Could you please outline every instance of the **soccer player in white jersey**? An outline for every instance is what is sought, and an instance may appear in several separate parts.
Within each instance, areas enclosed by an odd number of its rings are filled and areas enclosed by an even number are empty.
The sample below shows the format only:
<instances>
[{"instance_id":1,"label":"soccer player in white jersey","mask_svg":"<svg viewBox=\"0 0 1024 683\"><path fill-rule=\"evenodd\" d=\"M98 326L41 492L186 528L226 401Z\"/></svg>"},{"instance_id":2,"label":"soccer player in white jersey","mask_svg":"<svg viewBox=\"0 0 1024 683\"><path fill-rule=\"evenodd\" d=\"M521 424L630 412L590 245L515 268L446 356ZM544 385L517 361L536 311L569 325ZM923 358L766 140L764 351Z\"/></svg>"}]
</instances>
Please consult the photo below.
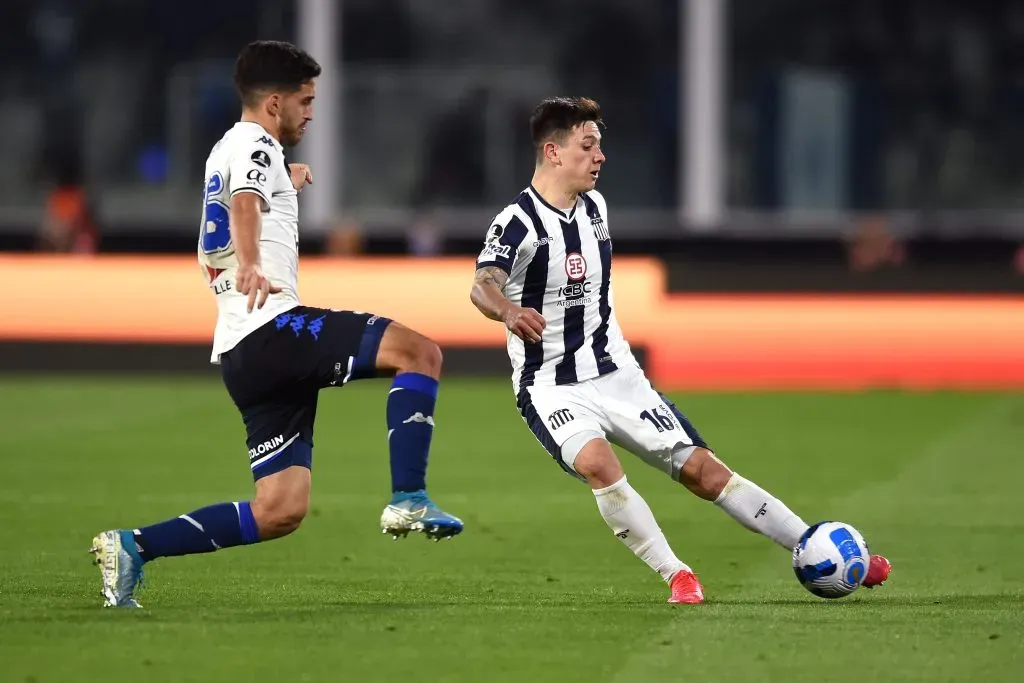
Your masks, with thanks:
<instances>
[{"instance_id":1,"label":"soccer player in white jersey","mask_svg":"<svg viewBox=\"0 0 1024 683\"><path fill-rule=\"evenodd\" d=\"M773 495L733 471L717 458L690 422L667 397L655 390L634 358L615 318L611 274L612 250L606 201L594 188L604 164L600 107L591 99L559 98L542 101L529 120L537 159L532 184L493 220L480 253L471 299L484 316L504 323L519 411L534 435L564 470L590 485L601 515L615 536L670 585L670 603L699 603L704 601L703 588L692 568L676 557L645 500L630 485L610 443L620 445L705 500L711 501L745 527L766 536L791 552L809 526ZM872 556L865 586L878 585L888 577L890 566L885 557Z\"/></svg>"},{"instance_id":2,"label":"soccer player in white jersey","mask_svg":"<svg viewBox=\"0 0 1024 683\"><path fill-rule=\"evenodd\" d=\"M461 520L438 509L426 494L425 478L442 357L436 344L399 323L367 313L316 308L301 305L298 294L298 192L313 181L312 171L303 164L286 164L282 146L297 145L313 117L315 81L322 69L309 54L287 43L260 40L247 46L238 57L234 79L242 101L242 119L215 145L207 161L198 254L201 269L218 309L211 362L220 364L223 381L244 422L255 489L253 501L219 503L142 528L106 530L94 537L92 551L101 570L106 606L138 607L134 595L145 562L162 557L201 553L278 538L297 530L309 506L314 421L319 390L363 378L394 376L386 407L393 494L380 519L381 529L397 538L417 530L436 540L454 536L464 529Z\"/></svg>"}]
</instances>

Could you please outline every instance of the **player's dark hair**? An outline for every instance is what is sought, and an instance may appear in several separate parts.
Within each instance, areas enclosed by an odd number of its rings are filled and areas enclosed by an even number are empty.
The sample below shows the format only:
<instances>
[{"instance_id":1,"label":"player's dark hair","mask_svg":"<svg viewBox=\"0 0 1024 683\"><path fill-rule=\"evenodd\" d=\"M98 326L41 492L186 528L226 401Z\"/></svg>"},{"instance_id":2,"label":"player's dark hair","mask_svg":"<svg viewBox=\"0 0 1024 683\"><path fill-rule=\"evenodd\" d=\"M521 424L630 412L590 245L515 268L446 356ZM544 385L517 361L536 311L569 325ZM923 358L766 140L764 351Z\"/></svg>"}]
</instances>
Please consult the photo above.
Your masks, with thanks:
<instances>
[{"instance_id":1,"label":"player's dark hair","mask_svg":"<svg viewBox=\"0 0 1024 683\"><path fill-rule=\"evenodd\" d=\"M539 160L543 152L543 145L555 137L561 144L567 134L583 123L593 121L602 127L601 108L595 100L587 98L572 98L560 97L543 100L534 110L530 118L530 131L536 154Z\"/></svg>"},{"instance_id":2,"label":"player's dark hair","mask_svg":"<svg viewBox=\"0 0 1024 683\"><path fill-rule=\"evenodd\" d=\"M254 41L243 48L236 61L234 79L235 85L244 106L252 107L259 103L259 98L268 92L278 91L291 92L297 91L307 82L321 75L321 67L313 57L303 50L289 43L280 41Z\"/></svg>"}]
</instances>

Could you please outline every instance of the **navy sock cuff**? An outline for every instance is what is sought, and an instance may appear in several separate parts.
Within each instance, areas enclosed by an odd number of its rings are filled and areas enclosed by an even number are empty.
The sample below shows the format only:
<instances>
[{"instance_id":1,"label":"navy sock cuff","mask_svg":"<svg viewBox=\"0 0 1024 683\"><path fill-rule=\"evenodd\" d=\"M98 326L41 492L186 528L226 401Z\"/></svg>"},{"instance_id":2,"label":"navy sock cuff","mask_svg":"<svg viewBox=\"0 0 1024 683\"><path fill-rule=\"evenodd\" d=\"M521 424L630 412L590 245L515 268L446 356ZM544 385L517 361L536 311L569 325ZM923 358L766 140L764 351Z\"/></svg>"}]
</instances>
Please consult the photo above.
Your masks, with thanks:
<instances>
[{"instance_id":1,"label":"navy sock cuff","mask_svg":"<svg viewBox=\"0 0 1024 683\"><path fill-rule=\"evenodd\" d=\"M248 501L236 503L238 513L243 544L251 544L259 542L260 539L257 525L251 509L251 505Z\"/></svg>"},{"instance_id":2,"label":"navy sock cuff","mask_svg":"<svg viewBox=\"0 0 1024 683\"><path fill-rule=\"evenodd\" d=\"M439 383L437 379L420 373L410 372L396 375L392 384L392 388L413 390L427 395L436 400L439 387Z\"/></svg>"}]
</instances>

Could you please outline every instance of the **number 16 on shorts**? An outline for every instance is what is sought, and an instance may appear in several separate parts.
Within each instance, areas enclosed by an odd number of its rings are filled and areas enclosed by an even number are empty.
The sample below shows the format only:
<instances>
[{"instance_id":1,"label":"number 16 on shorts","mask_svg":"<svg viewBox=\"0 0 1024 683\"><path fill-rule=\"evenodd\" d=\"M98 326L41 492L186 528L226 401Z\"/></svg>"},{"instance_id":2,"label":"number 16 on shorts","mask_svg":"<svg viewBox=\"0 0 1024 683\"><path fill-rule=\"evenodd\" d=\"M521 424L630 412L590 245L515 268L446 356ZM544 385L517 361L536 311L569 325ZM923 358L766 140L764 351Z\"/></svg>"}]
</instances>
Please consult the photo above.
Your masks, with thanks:
<instances>
[{"instance_id":1,"label":"number 16 on shorts","mask_svg":"<svg viewBox=\"0 0 1024 683\"><path fill-rule=\"evenodd\" d=\"M640 419L649 422L659 433L669 431L675 431L678 427L682 431L681 427L676 421L670 410L663 405L660 405L650 409L643 410L639 415Z\"/></svg>"}]
</instances>

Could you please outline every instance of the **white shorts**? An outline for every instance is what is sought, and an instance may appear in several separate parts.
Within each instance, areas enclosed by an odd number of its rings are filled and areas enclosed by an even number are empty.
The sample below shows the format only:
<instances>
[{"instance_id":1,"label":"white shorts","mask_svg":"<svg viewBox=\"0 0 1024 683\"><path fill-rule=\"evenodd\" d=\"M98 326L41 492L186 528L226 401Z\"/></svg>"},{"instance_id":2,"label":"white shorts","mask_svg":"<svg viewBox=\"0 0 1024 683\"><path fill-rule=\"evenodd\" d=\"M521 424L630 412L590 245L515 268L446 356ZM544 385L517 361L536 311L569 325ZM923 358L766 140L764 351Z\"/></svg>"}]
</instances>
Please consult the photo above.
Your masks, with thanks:
<instances>
[{"instance_id":1,"label":"white shorts","mask_svg":"<svg viewBox=\"0 0 1024 683\"><path fill-rule=\"evenodd\" d=\"M570 385L525 387L518 397L519 410L534 435L565 471L578 477L574 467L575 458L591 436L603 438L623 448L677 480L683 464L695 447L708 447L688 419L664 396L653 387L639 367L632 366L619 369L607 375Z\"/></svg>"}]
</instances>

